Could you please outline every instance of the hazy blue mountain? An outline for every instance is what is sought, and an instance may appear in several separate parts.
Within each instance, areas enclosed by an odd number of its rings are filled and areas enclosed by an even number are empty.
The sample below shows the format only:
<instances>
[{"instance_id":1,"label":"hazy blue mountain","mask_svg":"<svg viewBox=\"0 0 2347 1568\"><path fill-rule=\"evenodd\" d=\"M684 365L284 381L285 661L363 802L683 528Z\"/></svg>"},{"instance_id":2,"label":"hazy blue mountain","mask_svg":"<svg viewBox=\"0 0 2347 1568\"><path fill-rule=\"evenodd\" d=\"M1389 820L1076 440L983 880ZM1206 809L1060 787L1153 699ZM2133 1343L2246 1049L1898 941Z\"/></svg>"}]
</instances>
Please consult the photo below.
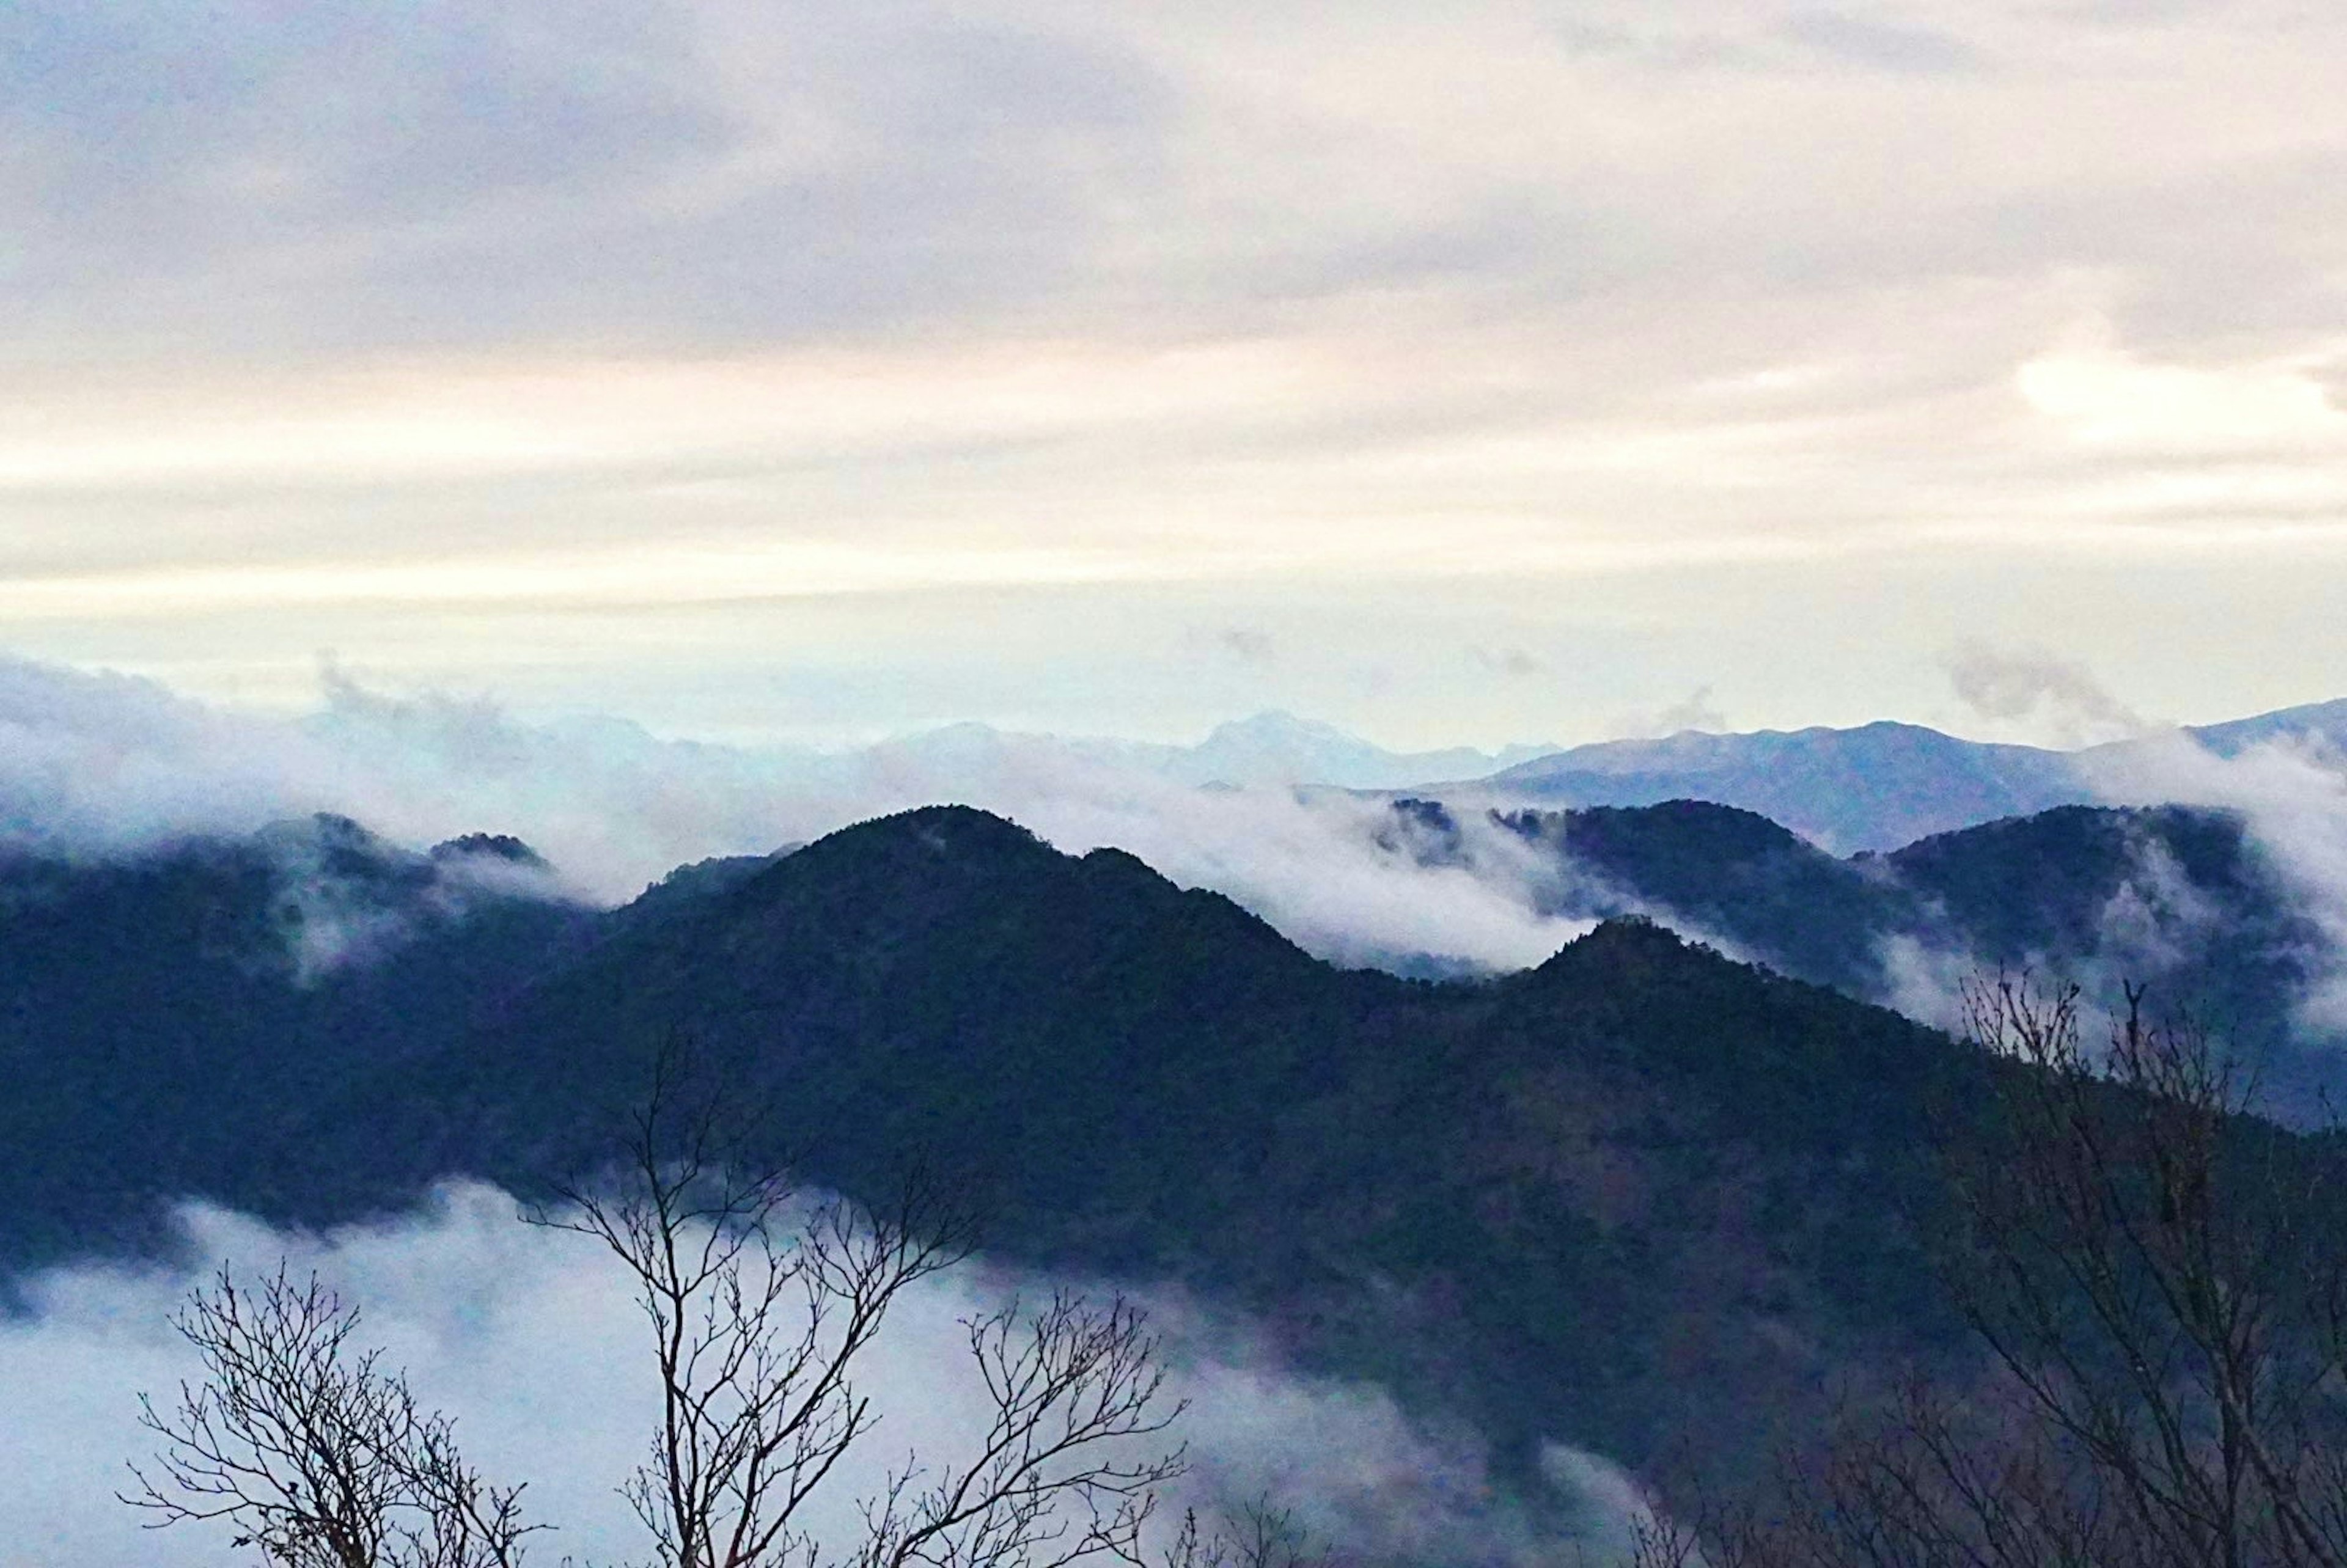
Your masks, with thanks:
<instances>
[{"instance_id":1,"label":"hazy blue mountain","mask_svg":"<svg viewBox=\"0 0 2347 1568\"><path fill-rule=\"evenodd\" d=\"M1825 729L1717 735L1689 731L1663 740L1614 742L1578 748L1497 773L1481 783L1496 797L1563 805L1641 805L1678 798L1700 799L1752 810L1824 845L1848 849L1892 847L1929 834L2004 816L2024 815L2083 798L2072 764L2063 753L1964 741L1918 726L1884 722L1850 730Z\"/></svg>"},{"instance_id":2,"label":"hazy blue mountain","mask_svg":"<svg viewBox=\"0 0 2347 1568\"><path fill-rule=\"evenodd\" d=\"M2077 753L1964 740L1924 727L1885 721L1854 728L1717 734L1689 731L1660 740L1615 741L1572 748L1433 791L1444 799L1561 806L1644 805L1676 799L1702 800L1757 812L1830 849L1888 851L1928 835L2062 805L2109 803L2157 804L2127 786L2128 762L2157 741L2123 741ZM2347 700L2299 707L2182 732L2221 756L2282 736L2311 736L2347 748Z\"/></svg>"},{"instance_id":3,"label":"hazy blue mountain","mask_svg":"<svg viewBox=\"0 0 2347 1568\"><path fill-rule=\"evenodd\" d=\"M2233 756L2248 746L2287 736L2318 736L2336 746L2347 748L2347 698L2297 706L2248 718L2191 728L2186 732L2219 755Z\"/></svg>"},{"instance_id":4,"label":"hazy blue mountain","mask_svg":"<svg viewBox=\"0 0 2347 1568\"><path fill-rule=\"evenodd\" d=\"M1201 743L1186 745L1085 736L1055 736L1003 731L980 723L958 724L885 742L870 753L905 764L964 773L1019 754L1055 753L1079 760L1138 770L1186 784L1244 786L1312 784L1357 789L1401 789L1435 781L1485 774L1553 753L1553 746L1515 745L1490 753L1465 746L1415 753L1391 751L1335 727L1278 711L1218 724Z\"/></svg>"},{"instance_id":5,"label":"hazy blue mountain","mask_svg":"<svg viewBox=\"0 0 2347 1568\"><path fill-rule=\"evenodd\" d=\"M1169 776L1197 784L1313 784L1359 789L1397 788L1431 781L1497 771L1546 753L1553 748L1517 744L1491 753L1463 747L1416 753L1394 753L1326 724L1276 711L1218 725L1198 746L1168 749L1156 768Z\"/></svg>"}]
</instances>

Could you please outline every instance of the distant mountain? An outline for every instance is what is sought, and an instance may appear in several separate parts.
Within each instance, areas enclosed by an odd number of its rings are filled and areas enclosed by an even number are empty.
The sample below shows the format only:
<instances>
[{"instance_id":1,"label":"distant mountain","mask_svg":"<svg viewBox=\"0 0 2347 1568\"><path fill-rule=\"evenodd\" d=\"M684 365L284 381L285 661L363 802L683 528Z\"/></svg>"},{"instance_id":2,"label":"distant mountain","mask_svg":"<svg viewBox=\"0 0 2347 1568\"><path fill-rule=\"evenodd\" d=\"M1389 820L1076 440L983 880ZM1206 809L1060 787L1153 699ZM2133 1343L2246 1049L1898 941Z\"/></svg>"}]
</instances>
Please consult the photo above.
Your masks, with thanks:
<instances>
[{"instance_id":1,"label":"distant mountain","mask_svg":"<svg viewBox=\"0 0 2347 1568\"><path fill-rule=\"evenodd\" d=\"M1415 753L1391 752L1326 724L1272 711L1219 725L1195 748L1164 748L1154 764L1155 770L1184 782L1239 785L1304 784L1360 789L1407 787L1414 784L1497 771L1547 753L1553 748L1516 744L1491 753L1462 747Z\"/></svg>"},{"instance_id":2,"label":"distant mountain","mask_svg":"<svg viewBox=\"0 0 2347 1568\"><path fill-rule=\"evenodd\" d=\"M1702 800L1758 813L1830 849L1888 851L1928 835L2067 804L2157 804L2156 793L2135 784L2133 762L2151 756L2157 738L2116 743L2075 753L1962 740L1922 726L1881 722L1855 728L1724 734L1686 732L1661 740L1616 741L1577 747L1425 792L1453 801L1574 806L1652 804L1673 799ZM2233 755L2253 744L2289 736L2315 738L2347 748L2347 700L2289 709L2181 733L2219 755Z\"/></svg>"},{"instance_id":3,"label":"distant mountain","mask_svg":"<svg viewBox=\"0 0 2347 1568\"><path fill-rule=\"evenodd\" d=\"M1084 736L1032 735L977 723L957 724L884 743L866 754L892 762L959 770L994 763L1009 755L1041 752L1152 774L1178 783L1243 787L1306 784L1367 790L1406 788L1440 780L1483 774L1553 753L1553 746L1514 745L1492 753L1460 747L1413 753L1390 751L1330 725L1276 711L1219 724L1200 743L1186 745Z\"/></svg>"},{"instance_id":4,"label":"distant mountain","mask_svg":"<svg viewBox=\"0 0 2347 1568\"><path fill-rule=\"evenodd\" d=\"M1480 783L1493 797L1569 805L1643 805L1684 797L1753 810L1826 845L1851 848L1890 848L1934 832L2078 801L2082 788L2066 754L2033 748L1967 742L1921 726L1882 722L1850 730L1818 729L1725 735L1688 732L1662 740L1614 742L1583 747L1498 772Z\"/></svg>"},{"instance_id":5,"label":"distant mountain","mask_svg":"<svg viewBox=\"0 0 2347 1568\"><path fill-rule=\"evenodd\" d=\"M2347 748L2347 698L2289 708L2248 718L2187 729L2185 733L2219 755L2232 756L2251 745L2286 737L2319 736L2337 747Z\"/></svg>"}]
</instances>

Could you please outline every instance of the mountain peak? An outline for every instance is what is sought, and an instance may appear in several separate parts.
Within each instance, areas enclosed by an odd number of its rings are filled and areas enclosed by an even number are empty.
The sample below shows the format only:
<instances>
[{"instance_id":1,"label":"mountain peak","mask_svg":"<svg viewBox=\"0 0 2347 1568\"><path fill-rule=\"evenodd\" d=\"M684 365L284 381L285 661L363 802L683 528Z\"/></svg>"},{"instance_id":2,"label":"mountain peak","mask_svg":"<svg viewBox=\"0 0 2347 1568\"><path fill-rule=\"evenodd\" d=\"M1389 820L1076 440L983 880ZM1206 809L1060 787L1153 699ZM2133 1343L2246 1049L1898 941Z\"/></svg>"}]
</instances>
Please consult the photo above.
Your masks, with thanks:
<instances>
[{"instance_id":1,"label":"mountain peak","mask_svg":"<svg viewBox=\"0 0 2347 1568\"><path fill-rule=\"evenodd\" d=\"M1304 719L1286 710L1265 710L1244 718L1223 722L1210 732L1205 743L1210 745L1219 741L1335 743L1357 746L1367 744L1358 737L1325 722Z\"/></svg>"},{"instance_id":2,"label":"mountain peak","mask_svg":"<svg viewBox=\"0 0 2347 1568\"><path fill-rule=\"evenodd\" d=\"M1009 819L961 803L921 806L870 819L844 828L817 844L866 844L893 840L941 856L959 852L1019 853L1049 848L1035 834Z\"/></svg>"}]
</instances>

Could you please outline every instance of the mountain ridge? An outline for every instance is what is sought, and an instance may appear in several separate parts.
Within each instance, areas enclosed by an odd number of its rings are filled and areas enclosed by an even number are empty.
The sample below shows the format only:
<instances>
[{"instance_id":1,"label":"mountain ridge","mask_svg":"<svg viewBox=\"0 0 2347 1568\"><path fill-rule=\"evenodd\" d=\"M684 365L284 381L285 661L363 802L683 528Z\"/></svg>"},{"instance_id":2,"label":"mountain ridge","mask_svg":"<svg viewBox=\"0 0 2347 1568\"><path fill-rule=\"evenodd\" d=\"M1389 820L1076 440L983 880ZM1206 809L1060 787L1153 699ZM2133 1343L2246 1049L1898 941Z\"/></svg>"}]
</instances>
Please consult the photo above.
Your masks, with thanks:
<instances>
[{"instance_id":1,"label":"mountain ridge","mask_svg":"<svg viewBox=\"0 0 2347 1568\"><path fill-rule=\"evenodd\" d=\"M1849 728L1820 727L1724 734L1688 730L1662 739L1603 742L1568 749L1483 776L1427 786L1418 793L1456 802L1560 806L1645 805L1677 798L1700 799L1755 811L1839 853L1892 850L1934 834L2072 804L2157 804L2157 790L2130 782L2178 734L2220 757L2233 757L2255 744L2291 738L2347 749L2347 699L2306 704L2210 725L2187 727L2071 751L1962 739L1928 727L1888 720Z\"/></svg>"}]
</instances>

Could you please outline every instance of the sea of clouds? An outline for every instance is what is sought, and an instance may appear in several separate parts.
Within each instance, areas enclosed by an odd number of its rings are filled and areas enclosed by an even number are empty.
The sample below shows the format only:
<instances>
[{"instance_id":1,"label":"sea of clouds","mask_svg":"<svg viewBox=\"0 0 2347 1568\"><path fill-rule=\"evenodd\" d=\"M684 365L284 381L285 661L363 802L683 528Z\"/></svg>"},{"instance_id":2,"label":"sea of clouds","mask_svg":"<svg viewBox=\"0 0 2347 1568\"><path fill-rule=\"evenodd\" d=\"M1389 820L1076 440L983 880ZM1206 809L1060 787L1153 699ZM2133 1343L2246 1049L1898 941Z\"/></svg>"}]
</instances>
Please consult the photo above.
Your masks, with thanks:
<instances>
[{"instance_id":1,"label":"sea of clouds","mask_svg":"<svg viewBox=\"0 0 2347 1568\"><path fill-rule=\"evenodd\" d=\"M0 1321L0 1471L10 1477L9 1526L0 1532L0 1568L190 1568L227 1560L230 1528L187 1522L156 1531L118 1497L158 1445L138 1421L142 1392L168 1412L181 1379L200 1377L195 1356L169 1321L190 1290L223 1266L244 1279L285 1265L297 1281L314 1274L363 1315L354 1345L379 1346L425 1405L451 1414L463 1451L493 1482L527 1481L527 1516L559 1528L533 1540L532 1560L641 1561L650 1543L617 1489L645 1454L660 1405L651 1343L626 1276L591 1238L519 1223L515 1199L487 1185L444 1186L419 1213L317 1234L275 1230L247 1216L195 1204L179 1211L179 1246L167 1261L81 1263L20 1281L22 1311ZM1189 1403L1170 1436L1188 1444L1189 1470L1165 1494L1164 1522L1194 1506L1208 1516L1265 1499L1325 1548L1354 1561L1472 1561L1521 1568L1567 1559L1577 1543L1598 1563L1614 1558L1644 1501L1620 1471L1597 1456L1552 1444L1532 1483L1505 1484L1471 1433L1416 1419L1378 1388L1285 1371L1249 1327L1184 1293L1140 1291L1173 1377L1165 1397ZM969 1358L961 1320L1065 1287L1104 1299L1103 1287L1028 1276L979 1257L906 1290L856 1372L881 1419L825 1484L802 1522L836 1550L855 1537L856 1505L911 1453L937 1461L974 1452L990 1409Z\"/></svg>"},{"instance_id":2,"label":"sea of clouds","mask_svg":"<svg viewBox=\"0 0 2347 1568\"><path fill-rule=\"evenodd\" d=\"M1314 952L1346 964L1426 957L1497 969L1536 964L1588 926L1540 915L1528 889L1551 870L1488 824L1467 823L1471 856L1429 866L1378 844L1389 813L1376 798L1286 784L1204 789L1070 743L966 728L849 751L729 747L663 739L616 718L528 724L489 702L430 694L393 698L328 669L315 712L286 719L200 704L144 680L0 659L0 839L71 855L120 854L190 834L241 834L317 811L346 815L393 841L419 845L477 830L515 835L539 850L572 894L600 903L622 902L679 865L714 856L766 853L887 812L951 801L1006 815L1071 854L1110 845L1130 851L1178 883L1225 892Z\"/></svg>"},{"instance_id":3,"label":"sea of clouds","mask_svg":"<svg viewBox=\"0 0 2347 1568\"><path fill-rule=\"evenodd\" d=\"M75 856L120 855L191 834L243 834L321 811L351 816L394 842L417 845L483 830L522 837L551 861L555 887L590 903L621 903L679 865L714 856L764 854L897 809L955 801L1008 815L1071 854L1110 845L1132 852L1177 883L1225 892L1313 953L1342 964L1498 972L1536 965L1590 926L1559 908L1643 908L1635 898L1466 809L1433 854L1380 797L1296 780L1201 788L1141 749L962 727L855 749L729 746L662 738L613 716L529 723L483 699L382 692L328 665L313 711L293 716L263 715L197 702L140 679L0 657L0 842ZM2253 847L2323 939L2298 1008L2311 1030L2347 1031L2347 761L2321 735L2280 735L2225 757L2128 713L2076 671L2043 671L2010 660L1994 670L2004 705L2088 702L2100 736L2125 719L2122 742L2074 753L2082 797L2127 804L2173 802L2239 813ZM2207 914L2173 866L2148 851L2109 909L2098 955L2047 955L2048 964L2096 962L2115 974L2158 965L2164 945ZM1973 954L1926 934L1893 936L1880 949L1881 1000L1935 1024L1954 1021L1960 979L1980 967ZM1646 911L1735 955L1734 941L1658 907ZM1569 897L1574 878L1599 897Z\"/></svg>"}]
</instances>

